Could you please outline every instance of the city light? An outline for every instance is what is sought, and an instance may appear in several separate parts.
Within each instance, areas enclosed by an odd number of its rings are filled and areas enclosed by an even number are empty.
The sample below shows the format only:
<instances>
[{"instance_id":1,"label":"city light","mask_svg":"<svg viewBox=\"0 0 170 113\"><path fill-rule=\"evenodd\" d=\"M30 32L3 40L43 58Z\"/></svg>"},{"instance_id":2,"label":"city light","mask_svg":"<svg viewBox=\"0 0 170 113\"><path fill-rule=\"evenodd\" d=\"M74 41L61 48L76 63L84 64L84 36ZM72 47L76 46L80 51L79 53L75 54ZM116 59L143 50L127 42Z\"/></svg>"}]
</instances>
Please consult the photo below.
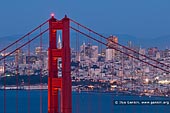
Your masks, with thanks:
<instances>
[{"instance_id":1,"label":"city light","mask_svg":"<svg viewBox=\"0 0 170 113\"><path fill-rule=\"evenodd\" d=\"M146 77L145 82L148 83L149 81L148 77L147 79Z\"/></svg>"},{"instance_id":2,"label":"city light","mask_svg":"<svg viewBox=\"0 0 170 113\"><path fill-rule=\"evenodd\" d=\"M170 84L170 80L163 80L158 82L161 84Z\"/></svg>"},{"instance_id":3,"label":"city light","mask_svg":"<svg viewBox=\"0 0 170 113\"><path fill-rule=\"evenodd\" d=\"M159 79L158 75L156 78L155 76L155 80L159 80Z\"/></svg>"}]
</instances>

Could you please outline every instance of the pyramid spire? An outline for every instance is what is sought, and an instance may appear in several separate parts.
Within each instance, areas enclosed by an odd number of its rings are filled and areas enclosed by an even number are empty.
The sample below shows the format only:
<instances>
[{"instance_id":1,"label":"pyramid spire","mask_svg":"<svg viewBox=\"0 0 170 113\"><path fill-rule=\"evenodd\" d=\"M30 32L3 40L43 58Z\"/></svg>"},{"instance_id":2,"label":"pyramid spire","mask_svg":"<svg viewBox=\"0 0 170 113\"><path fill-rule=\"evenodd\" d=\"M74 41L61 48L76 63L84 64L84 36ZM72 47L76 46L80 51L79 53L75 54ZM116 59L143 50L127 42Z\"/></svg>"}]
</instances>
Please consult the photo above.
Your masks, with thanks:
<instances>
[{"instance_id":1,"label":"pyramid spire","mask_svg":"<svg viewBox=\"0 0 170 113\"><path fill-rule=\"evenodd\" d=\"M59 35L57 44L57 48L60 49L62 48L62 46L60 34Z\"/></svg>"}]
</instances>

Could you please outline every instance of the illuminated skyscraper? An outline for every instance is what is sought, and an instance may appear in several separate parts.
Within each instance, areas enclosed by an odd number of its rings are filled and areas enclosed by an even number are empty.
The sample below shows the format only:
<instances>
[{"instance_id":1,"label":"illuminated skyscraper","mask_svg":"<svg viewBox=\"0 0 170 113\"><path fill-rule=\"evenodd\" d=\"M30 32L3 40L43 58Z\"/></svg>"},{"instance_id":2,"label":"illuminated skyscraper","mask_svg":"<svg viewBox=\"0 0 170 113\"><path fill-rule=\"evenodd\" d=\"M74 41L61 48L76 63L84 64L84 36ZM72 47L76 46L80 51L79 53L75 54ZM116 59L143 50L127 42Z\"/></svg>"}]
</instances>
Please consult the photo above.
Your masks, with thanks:
<instances>
[{"instance_id":1,"label":"illuminated skyscraper","mask_svg":"<svg viewBox=\"0 0 170 113\"><path fill-rule=\"evenodd\" d=\"M117 49L118 49L118 44L117 46L118 41L118 37L114 36L111 35L107 40L108 48L113 47Z\"/></svg>"},{"instance_id":2,"label":"illuminated skyscraper","mask_svg":"<svg viewBox=\"0 0 170 113\"><path fill-rule=\"evenodd\" d=\"M107 48L106 51L106 61L111 61L114 57L115 59L115 49L111 49Z\"/></svg>"},{"instance_id":3,"label":"illuminated skyscraper","mask_svg":"<svg viewBox=\"0 0 170 113\"><path fill-rule=\"evenodd\" d=\"M118 49L118 46L117 43L118 43L118 37L115 36L112 36L112 35L107 39L107 45L109 46L106 48L106 61L109 61L112 60L113 58L115 58L116 55L118 55L118 51L116 49ZM115 49L114 48L115 48Z\"/></svg>"},{"instance_id":4,"label":"illuminated skyscraper","mask_svg":"<svg viewBox=\"0 0 170 113\"><path fill-rule=\"evenodd\" d=\"M92 56L91 54L91 60L95 62L98 60L98 46L92 46L91 50L92 48L91 52Z\"/></svg>"},{"instance_id":5,"label":"illuminated skyscraper","mask_svg":"<svg viewBox=\"0 0 170 113\"><path fill-rule=\"evenodd\" d=\"M0 74L3 74L4 72L4 66L0 66Z\"/></svg>"},{"instance_id":6,"label":"illuminated skyscraper","mask_svg":"<svg viewBox=\"0 0 170 113\"><path fill-rule=\"evenodd\" d=\"M85 60L86 58L86 50L84 50L88 47L87 46L84 41L83 43L80 47L80 58L81 60Z\"/></svg>"}]
</instances>

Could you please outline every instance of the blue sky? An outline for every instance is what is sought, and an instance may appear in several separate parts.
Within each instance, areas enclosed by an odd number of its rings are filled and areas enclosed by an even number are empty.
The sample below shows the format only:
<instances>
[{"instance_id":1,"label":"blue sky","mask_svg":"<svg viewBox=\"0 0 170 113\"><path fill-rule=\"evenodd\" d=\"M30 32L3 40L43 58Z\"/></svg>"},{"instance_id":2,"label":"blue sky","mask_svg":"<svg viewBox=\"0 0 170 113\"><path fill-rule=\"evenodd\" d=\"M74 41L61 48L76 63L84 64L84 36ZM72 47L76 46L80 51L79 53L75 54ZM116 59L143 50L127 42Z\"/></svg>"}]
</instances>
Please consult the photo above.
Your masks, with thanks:
<instances>
[{"instance_id":1,"label":"blue sky","mask_svg":"<svg viewBox=\"0 0 170 113\"><path fill-rule=\"evenodd\" d=\"M60 19L66 14L71 18L97 31L101 33L114 34L127 34L135 36L139 38L152 38L166 35L170 35L170 0L2 0L0 3L0 37L5 36L19 34L23 34L29 31L50 17L50 12L54 12L56 16Z\"/></svg>"}]
</instances>

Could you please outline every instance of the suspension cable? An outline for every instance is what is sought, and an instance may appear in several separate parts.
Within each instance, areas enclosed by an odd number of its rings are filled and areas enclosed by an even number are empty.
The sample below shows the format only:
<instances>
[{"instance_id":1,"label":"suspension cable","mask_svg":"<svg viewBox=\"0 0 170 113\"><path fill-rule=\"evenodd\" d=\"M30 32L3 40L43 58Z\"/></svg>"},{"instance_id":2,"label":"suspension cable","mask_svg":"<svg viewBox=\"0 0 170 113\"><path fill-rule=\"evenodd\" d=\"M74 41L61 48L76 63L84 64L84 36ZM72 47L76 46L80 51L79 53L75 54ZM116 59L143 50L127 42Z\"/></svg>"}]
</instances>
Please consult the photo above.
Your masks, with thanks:
<instances>
[{"instance_id":1,"label":"suspension cable","mask_svg":"<svg viewBox=\"0 0 170 113\"><path fill-rule=\"evenodd\" d=\"M6 47L4 49L0 50L0 53L6 50L7 49L20 41L31 34L44 25L49 21L49 19L43 23L28 33L17 40Z\"/></svg>"},{"instance_id":2,"label":"suspension cable","mask_svg":"<svg viewBox=\"0 0 170 113\"><path fill-rule=\"evenodd\" d=\"M93 82L91 81L92 77L92 73L90 71L91 64L91 59L89 58L93 57L91 55L91 51L92 47L91 39L89 37L88 44L88 50L89 48L88 55L89 55L88 58L88 59L90 62L88 62L88 68L87 66L88 72L87 70L88 76L90 78L89 81L90 79L89 83ZM92 100L91 102L92 93L91 92L87 95L88 97L88 113L91 113ZM91 35L90 30L88 34L90 36ZM83 56L86 56L86 52L85 55ZM91 85L90 83L89 85ZM89 89L88 88L88 90L89 90ZM91 90L91 89L90 88L90 90ZM89 53L89 52L90 52L90 53Z\"/></svg>"},{"instance_id":3,"label":"suspension cable","mask_svg":"<svg viewBox=\"0 0 170 113\"><path fill-rule=\"evenodd\" d=\"M81 30L78 30L75 28L71 26L69 27L74 30L75 31L76 31L89 38L93 39L93 40L103 44L103 45L108 46L111 48L116 50L122 53L135 59L145 63L155 68L157 68L168 73L170 73L170 71L163 68L159 67L156 65L150 63L142 60L136 57L134 57L134 56L127 53L114 47L109 45L105 43L100 41L100 40L93 38L95 37L90 36L85 33L80 31Z\"/></svg>"},{"instance_id":4,"label":"suspension cable","mask_svg":"<svg viewBox=\"0 0 170 113\"><path fill-rule=\"evenodd\" d=\"M79 32L76 32L76 63L78 63L78 66L76 68L76 78L75 76L76 80L79 78L79 70L80 67L79 64L80 66L79 62L80 64L79 59L79 54L80 56L79 51L80 53L79 49L79 45L80 47L79 42ZM78 86L76 96L76 113L80 113L80 108L79 110L80 106L80 99L78 98L80 98L79 94L80 96L79 92L80 90ZM77 29L79 29L79 25L78 24Z\"/></svg>"},{"instance_id":5,"label":"suspension cable","mask_svg":"<svg viewBox=\"0 0 170 113\"><path fill-rule=\"evenodd\" d=\"M3 59L4 67L4 113L6 113L6 59ZM4 56L6 54L4 50Z\"/></svg>"},{"instance_id":6,"label":"suspension cable","mask_svg":"<svg viewBox=\"0 0 170 113\"><path fill-rule=\"evenodd\" d=\"M42 107L42 91L43 89L41 88L43 88L42 84L43 86L42 81L42 68L43 68L42 64L43 60L42 62L43 58L42 53L42 35L41 35L40 36L40 56L39 57L41 62L40 71L40 113L42 113L43 108ZM41 34L41 28L40 26L40 34Z\"/></svg>"},{"instance_id":7,"label":"suspension cable","mask_svg":"<svg viewBox=\"0 0 170 113\"><path fill-rule=\"evenodd\" d=\"M19 54L19 50L17 50L16 53L16 57L15 61L16 71L15 76L16 74L16 113L18 113L18 82L19 68L19 56L20 58ZM17 42L16 44L16 49L17 47Z\"/></svg>"},{"instance_id":8,"label":"suspension cable","mask_svg":"<svg viewBox=\"0 0 170 113\"><path fill-rule=\"evenodd\" d=\"M98 113L101 113L101 105L102 101L101 103L101 97L102 95L100 87L98 87L99 92L98 95ZM100 82L100 78L102 77L102 63L100 60L99 63L100 74L99 74L97 82ZM102 44L98 42L98 46L100 51L101 57L102 58ZM102 39L100 36L100 41L102 41ZM102 60L103 59L101 59L101 60Z\"/></svg>"},{"instance_id":9,"label":"suspension cable","mask_svg":"<svg viewBox=\"0 0 170 113\"><path fill-rule=\"evenodd\" d=\"M28 83L27 87L28 85L28 98L27 96L28 101L27 106L28 104L28 113L30 113L30 63L28 61L28 69L27 67L28 71L27 69L28 74L27 72L28 80L27 84ZM28 57L30 57L30 43L28 43ZM28 36L28 41L30 41L30 36Z\"/></svg>"},{"instance_id":10,"label":"suspension cable","mask_svg":"<svg viewBox=\"0 0 170 113\"><path fill-rule=\"evenodd\" d=\"M27 42L22 45L11 52L4 56L5 57L0 58L0 61L4 59L12 54L17 50L25 46L40 36L49 30L50 29L47 29L45 30L33 38L31 39Z\"/></svg>"},{"instance_id":11,"label":"suspension cable","mask_svg":"<svg viewBox=\"0 0 170 113\"><path fill-rule=\"evenodd\" d=\"M139 55L144 57L157 63L167 67L168 69L170 66L158 61L147 56L143 54L139 53L136 51L123 45L118 43L111 40L108 40L115 44L128 50L138 54ZM85 26L71 19L69 20L71 21L76 24L77 24L83 28L89 31L90 31L95 34L107 40L108 38L94 31L89 28L88 28Z\"/></svg>"}]
</instances>

